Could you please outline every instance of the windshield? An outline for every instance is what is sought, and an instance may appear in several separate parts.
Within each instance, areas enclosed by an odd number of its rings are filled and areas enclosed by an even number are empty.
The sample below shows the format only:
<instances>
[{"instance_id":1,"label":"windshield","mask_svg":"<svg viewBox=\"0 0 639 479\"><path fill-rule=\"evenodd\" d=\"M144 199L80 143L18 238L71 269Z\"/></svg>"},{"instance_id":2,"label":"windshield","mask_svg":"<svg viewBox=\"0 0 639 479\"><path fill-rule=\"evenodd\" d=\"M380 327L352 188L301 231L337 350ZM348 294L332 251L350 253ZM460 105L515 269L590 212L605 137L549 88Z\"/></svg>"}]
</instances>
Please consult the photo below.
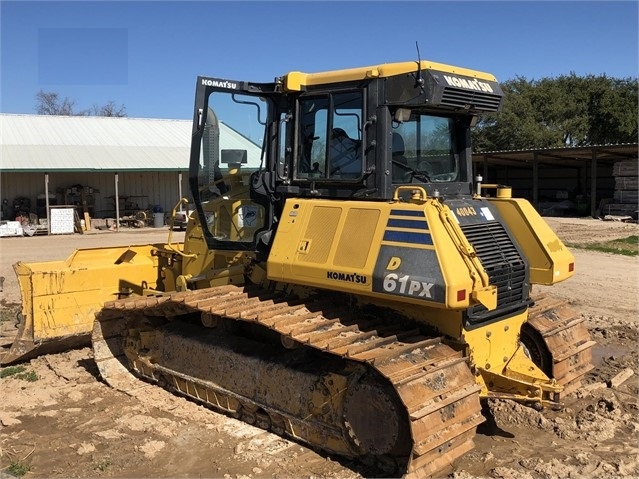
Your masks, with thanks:
<instances>
[{"instance_id":1,"label":"windshield","mask_svg":"<svg viewBox=\"0 0 639 479\"><path fill-rule=\"evenodd\" d=\"M393 124L392 143L393 183L446 182L459 181L459 162L454 139L454 122L452 118L427 115L413 112L408 120Z\"/></svg>"}]
</instances>

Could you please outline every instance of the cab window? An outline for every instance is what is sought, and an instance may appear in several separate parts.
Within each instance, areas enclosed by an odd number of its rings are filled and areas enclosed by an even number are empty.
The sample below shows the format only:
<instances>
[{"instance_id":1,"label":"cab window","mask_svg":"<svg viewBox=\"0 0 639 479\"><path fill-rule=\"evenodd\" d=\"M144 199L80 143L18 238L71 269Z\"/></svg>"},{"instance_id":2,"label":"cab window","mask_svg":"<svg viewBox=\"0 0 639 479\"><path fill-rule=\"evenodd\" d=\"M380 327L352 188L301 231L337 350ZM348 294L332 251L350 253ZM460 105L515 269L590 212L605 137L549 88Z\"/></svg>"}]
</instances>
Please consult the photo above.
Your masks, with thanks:
<instances>
[{"instance_id":1,"label":"cab window","mask_svg":"<svg viewBox=\"0 0 639 479\"><path fill-rule=\"evenodd\" d=\"M362 93L358 91L323 95L301 99L299 106L300 122L298 159L295 179L322 180L353 180L361 177L363 167L362 156L362 128L363 108Z\"/></svg>"},{"instance_id":2,"label":"cab window","mask_svg":"<svg viewBox=\"0 0 639 479\"><path fill-rule=\"evenodd\" d=\"M451 118L420 114L412 112L406 121L396 122L393 127L392 134L392 167L394 183L437 182L445 182L458 181L459 173L458 156L455 145L455 121Z\"/></svg>"}]
</instances>

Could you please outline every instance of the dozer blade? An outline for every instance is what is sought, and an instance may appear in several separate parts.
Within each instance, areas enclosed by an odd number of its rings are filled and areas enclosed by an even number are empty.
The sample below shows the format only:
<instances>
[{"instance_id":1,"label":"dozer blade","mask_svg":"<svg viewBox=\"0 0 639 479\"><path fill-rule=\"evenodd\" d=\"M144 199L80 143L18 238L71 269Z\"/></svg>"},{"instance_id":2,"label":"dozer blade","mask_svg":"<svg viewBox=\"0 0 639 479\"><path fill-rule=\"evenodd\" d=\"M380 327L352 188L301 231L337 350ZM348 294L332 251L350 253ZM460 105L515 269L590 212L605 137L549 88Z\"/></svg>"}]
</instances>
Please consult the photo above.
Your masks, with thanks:
<instances>
[{"instance_id":1,"label":"dozer blade","mask_svg":"<svg viewBox=\"0 0 639 479\"><path fill-rule=\"evenodd\" d=\"M22 298L21 317L14 338L3 338L4 347L0 352L0 364L8 364L26 360L38 355L61 351L75 347L88 346L95 316L105 302L130 294L142 294L142 286L155 289L158 276L158 257L154 253L163 245L141 245L137 246L77 250L65 261L30 263L17 262L14 266Z\"/></svg>"},{"instance_id":2,"label":"dozer blade","mask_svg":"<svg viewBox=\"0 0 639 479\"><path fill-rule=\"evenodd\" d=\"M584 318L565 301L553 297L549 295L540 295L533 298L534 303L529 312L528 322L522 326L522 341L531 355L534 362L550 377L555 379L559 385L565 387L561 394L568 394L580 387L582 377L594 367L592 363L592 348L596 343L592 340L584 322Z\"/></svg>"},{"instance_id":3,"label":"dozer blade","mask_svg":"<svg viewBox=\"0 0 639 479\"><path fill-rule=\"evenodd\" d=\"M335 454L359 460L377 474L423 477L439 474L472 448L476 426L483 422L478 387L464 358L437 338L425 337L417 330L361 314L332 295L301 300L277 292L230 286L224 286L157 297L131 298L107 303L97 317L92 340L95 360L102 376L110 385L143 400L149 381L257 426Z\"/></svg>"}]
</instances>

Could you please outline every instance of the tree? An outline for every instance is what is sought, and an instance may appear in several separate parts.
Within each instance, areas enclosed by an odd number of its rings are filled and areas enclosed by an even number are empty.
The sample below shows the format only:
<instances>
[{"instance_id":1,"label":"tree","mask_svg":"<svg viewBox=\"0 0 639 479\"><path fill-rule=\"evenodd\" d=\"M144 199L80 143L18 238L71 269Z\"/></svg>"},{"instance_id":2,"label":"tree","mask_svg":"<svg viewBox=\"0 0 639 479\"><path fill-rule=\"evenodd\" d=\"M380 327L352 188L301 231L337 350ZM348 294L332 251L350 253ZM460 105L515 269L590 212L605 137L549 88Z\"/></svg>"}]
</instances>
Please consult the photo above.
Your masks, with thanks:
<instances>
[{"instance_id":1,"label":"tree","mask_svg":"<svg viewBox=\"0 0 639 479\"><path fill-rule=\"evenodd\" d=\"M75 101L66 97L62 100L57 92L47 92L40 90L36 95L36 113L44 115L81 116L93 116L122 117L126 117L126 109L124 105L117 106L113 100L101 106L95 104L89 109L75 111Z\"/></svg>"},{"instance_id":2,"label":"tree","mask_svg":"<svg viewBox=\"0 0 639 479\"><path fill-rule=\"evenodd\" d=\"M594 79L590 91L590 95L588 99L588 113L591 120L588 129L588 138L592 144L619 143L636 142L638 133L637 119L638 90L636 81L604 78Z\"/></svg>"},{"instance_id":3,"label":"tree","mask_svg":"<svg viewBox=\"0 0 639 479\"><path fill-rule=\"evenodd\" d=\"M521 77L503 83L504 105L500 113L481 116L473 133L474 151L486 151L543 148L636 142L638 133L637 122L638 109L637 80L608 78L604 75L579 77L572 73L555 78L546 78L536 81L530 81Z\"/></svg>"},{"instance_id":4,"label":"tree","mask_svg":"<svg viewBox=\"0 0 639 479\"><path fill-rule=\"evenodd\" d=\"M43 115L62 115L67 116L76 115L73 111L75 102L67 97L60 101L58 93L52 92L47 92L40 90L36 95L36 113Z\"/></svg>"},{"instance_id":5,"label":"tree","mask_svg":"<svg viewBox=\"0 0 639 479\"><path fill-rule=\"evenodd\" d=\"M107 104L100 106L94 104L91 111L91 114L96 116L115 117L126 117L126 109L124 105L116 106L114 101L110 100Z\"/></svg>"}]
</instances>

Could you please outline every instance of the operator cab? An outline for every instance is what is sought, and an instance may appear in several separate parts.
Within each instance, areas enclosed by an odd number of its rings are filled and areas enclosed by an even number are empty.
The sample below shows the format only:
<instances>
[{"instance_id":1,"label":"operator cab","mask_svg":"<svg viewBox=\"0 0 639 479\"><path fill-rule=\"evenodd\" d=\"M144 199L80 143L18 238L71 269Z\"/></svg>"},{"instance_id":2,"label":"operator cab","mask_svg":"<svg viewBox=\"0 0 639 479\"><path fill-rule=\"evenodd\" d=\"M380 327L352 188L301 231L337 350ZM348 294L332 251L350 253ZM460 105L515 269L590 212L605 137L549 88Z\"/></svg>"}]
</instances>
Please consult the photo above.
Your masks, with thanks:
<instances>
[{"instance_id":1,"label":"operator cab","mask_svg":"<svg viewBox=\"0 0 639 479\"><path fill-rule=\"evenodd\" d=\"M256 250L261 242L267 244L287 197L316 197L326 199L391 201L400 185L418 185L430 196L456 198L473 195L470 128L477 114L500 109L502 95L493 75L427 62L407 62L313 74L291 72L270 83L251 83L198 76L194 117L189 179L196 210L210 249ZM241 161L223 161L230 156L241 157Z\"/></svg>"}]
</instances>

